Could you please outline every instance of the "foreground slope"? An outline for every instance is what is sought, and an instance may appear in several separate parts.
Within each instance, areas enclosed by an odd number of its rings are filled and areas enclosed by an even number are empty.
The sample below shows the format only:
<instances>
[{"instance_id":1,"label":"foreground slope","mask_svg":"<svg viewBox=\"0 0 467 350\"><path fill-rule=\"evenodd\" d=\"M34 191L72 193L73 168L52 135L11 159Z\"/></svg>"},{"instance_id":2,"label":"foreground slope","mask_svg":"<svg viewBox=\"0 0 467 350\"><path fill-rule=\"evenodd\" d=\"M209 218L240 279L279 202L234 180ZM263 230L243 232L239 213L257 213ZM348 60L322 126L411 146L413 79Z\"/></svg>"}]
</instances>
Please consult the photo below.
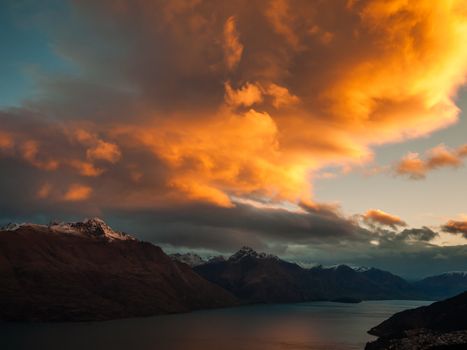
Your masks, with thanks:
<instances>
[{"instance_id":1,"label":"foreground slope","mask_svg":"<svg viewBox=\"0 0 467 350\"><path fill-rule=\"evenodd\" d=\"M377 341L367 344L366 350L384 350L388 349L399 350L411 349L412 350L421 350L430 349L432 350L467 349L467 291L457 296L443 301L436 302L430 305L400 312L370 330L370 334L380 337Z\"/></svg>"},{"instance_id":2,"label":"foreground slope","mask_svg":"<svg viewBox=\"0 0 467 350\"><path fill-rule=\"evenodd\" d=\"M228 306L236 303L235 298L221 288L207 281L194 272L187 265L175 262L166 255L160 248L149 243L139 241L128 235L114 231L98 218L82 222L65 224L39 225L11 225L0 232L0 320L48 320L52 321L75 320L96 320L189 311L195 309Z\"/></svg>"}]
</instances>

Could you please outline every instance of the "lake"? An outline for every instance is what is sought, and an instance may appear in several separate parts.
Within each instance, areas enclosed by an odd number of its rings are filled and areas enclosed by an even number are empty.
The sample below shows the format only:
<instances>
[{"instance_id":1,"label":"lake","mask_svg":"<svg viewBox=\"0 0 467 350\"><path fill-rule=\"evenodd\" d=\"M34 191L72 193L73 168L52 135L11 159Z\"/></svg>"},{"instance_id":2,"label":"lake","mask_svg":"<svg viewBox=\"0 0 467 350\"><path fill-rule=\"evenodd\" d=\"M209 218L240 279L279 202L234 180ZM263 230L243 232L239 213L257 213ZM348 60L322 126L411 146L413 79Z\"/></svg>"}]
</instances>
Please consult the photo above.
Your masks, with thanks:
<instances>
[{"instance_id":1,"label":"lake","mask_svg":"<svg viewBox=\"0 0 467 350\"><path fill-rule=\"evenodd\" d=\"M95 349L128 350L272 350L280 349L295 350L340 350L363 349L366 342L374 338L365 332L387 318L395 312L432 303L421 301L399 301L368 301L357 304L349 304L326 302L316 302L292 304L261 305L193 312L185 314L169 315L101 322L77 323L44 323L40 324L0 323L0 350L32 349L37 350L91 350Z\"/></svg>"}]
</instances>

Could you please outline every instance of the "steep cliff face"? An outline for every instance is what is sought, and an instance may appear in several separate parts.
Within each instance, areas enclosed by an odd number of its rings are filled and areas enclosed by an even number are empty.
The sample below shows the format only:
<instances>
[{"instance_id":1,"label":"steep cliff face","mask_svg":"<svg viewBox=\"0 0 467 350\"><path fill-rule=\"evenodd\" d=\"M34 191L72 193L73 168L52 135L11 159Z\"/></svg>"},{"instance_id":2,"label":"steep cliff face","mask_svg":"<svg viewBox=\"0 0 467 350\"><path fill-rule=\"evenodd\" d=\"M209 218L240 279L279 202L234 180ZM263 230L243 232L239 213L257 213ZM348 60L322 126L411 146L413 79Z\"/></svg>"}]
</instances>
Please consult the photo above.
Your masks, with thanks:
<instances>
[{"instance_id":1,"label":"steep cliff face","mask_svg":"<svg viewBox=\"0 0 467 350\"><path fill-rule=\"evenodd\" d=\"M16 225L0 231L0 319L9 320L45 320L50 321L83 320L98 320L189 311L195 309L229 306L236 304L236 300L232 295L193 272L189 266L174 261L163 252L160 248L149 243L139 241L129 235L114 231L101 220L93 219L77 223L55 223L47 226L27 224Z\"/></svg>"}]
</instances>

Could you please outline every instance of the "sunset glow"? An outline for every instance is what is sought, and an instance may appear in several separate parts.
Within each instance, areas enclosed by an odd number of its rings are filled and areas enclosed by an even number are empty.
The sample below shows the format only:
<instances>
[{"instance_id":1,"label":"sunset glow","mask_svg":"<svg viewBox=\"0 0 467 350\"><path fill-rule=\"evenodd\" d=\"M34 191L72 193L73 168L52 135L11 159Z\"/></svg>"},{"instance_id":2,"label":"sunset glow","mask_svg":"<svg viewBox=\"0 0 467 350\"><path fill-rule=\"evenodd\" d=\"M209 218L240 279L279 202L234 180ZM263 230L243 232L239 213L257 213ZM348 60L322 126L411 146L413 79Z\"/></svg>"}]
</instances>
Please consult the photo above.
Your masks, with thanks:
<instances>
[{"instance_id":1,"label":"sunset glow","mask_svg":"<svg viewBox=\"0 0 467 350\"><path fill-rule=\"evenodd\" d=\"M66 68L50 68L34 58L24 66L35 66L26 72L33 88L19 89L19 99L3 102L0 111L0 160L2 168L9 167L2 179L2 198L11 195L11 187L23 188L11 203L1 202L5 221L60 214L120 218L123 225L143 217L140 234L171 247L229 251L245 239L251 244L272 249L283 254L303 257L317 249L312 245L319 241L323 249L310 259L316 261L344 241L350 245L340 247L342 261L368 258L362 251L389 254L389 249L400 249L410 255L416 248L404 244L416 236L396 241L402 247L390 248L383 242L393 242L402 231L424 226L440 235L434 242L418 240L415 245L422 251L435 242L436 249L454 242L459 249L466 244L465 220L459 218L465 211L465 181L466 137L453 136L456 129L466 131L464 86L467 74L467 3L463 0L429 1L382 0L342 1L220 1L72 0L47 14L38 10L42 17L62 18L56 22L30 19L25 30L40 30L45 39L44 49ZM278 212L282 220L276 233L257 223ZM205 207L230 218L219 224ZM406 200L409 188L425 196ZM303 253L295 254L294 244L304 245ZM21 13L21 8L11 4L10 13ZM252 223L236 225L235 217ZM438 211L427 204L440 201ZM452 196L448 204L440 195ZM188 229L194 240L184 238ZM457 176L455 184L446 177ZM214 230L216 240L208 241Z\"/></svg>"}]
</instances>

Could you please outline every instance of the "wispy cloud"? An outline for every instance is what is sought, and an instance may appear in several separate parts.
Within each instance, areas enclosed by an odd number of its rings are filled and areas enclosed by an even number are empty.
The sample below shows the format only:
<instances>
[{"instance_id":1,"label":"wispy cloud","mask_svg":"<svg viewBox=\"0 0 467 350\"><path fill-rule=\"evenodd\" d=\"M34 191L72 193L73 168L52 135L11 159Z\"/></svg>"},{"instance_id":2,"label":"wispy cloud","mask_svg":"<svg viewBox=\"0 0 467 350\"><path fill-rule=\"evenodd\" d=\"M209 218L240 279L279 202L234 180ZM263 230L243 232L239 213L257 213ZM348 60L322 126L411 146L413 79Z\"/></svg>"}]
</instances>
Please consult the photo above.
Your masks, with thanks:
<instances>
[{"instance_id":1,"label":"wispy cloud","mask_svg":"<svg viewBox=\"0 0 467 350\"><path fill-rule=\"evenodd\" d=\"M467 145L463 145L455 149L451 149L442 144L441 144L425 152L425 157L421 158L419 153L409 153L395 165L394 169L397 175L408 176L409 178L417 180L425 178L429 172L440 168L447 167L457 168L463 164L463 158L467 156Z\"/></svg>"},{"instance_id":2,"label":"wispy cloud","mask_svg":"<svg viewBox=\"0 0 467 350\"><path fill-rule=\"evenodd\" d=\"M367 223L372 225L377 224L390 227L394 229L399 226L399 227L403 227L408 225L401 218L395 215L390 214L378 209L371 209L362 215L363 220Z\"/></svg>"}]
</instances>

